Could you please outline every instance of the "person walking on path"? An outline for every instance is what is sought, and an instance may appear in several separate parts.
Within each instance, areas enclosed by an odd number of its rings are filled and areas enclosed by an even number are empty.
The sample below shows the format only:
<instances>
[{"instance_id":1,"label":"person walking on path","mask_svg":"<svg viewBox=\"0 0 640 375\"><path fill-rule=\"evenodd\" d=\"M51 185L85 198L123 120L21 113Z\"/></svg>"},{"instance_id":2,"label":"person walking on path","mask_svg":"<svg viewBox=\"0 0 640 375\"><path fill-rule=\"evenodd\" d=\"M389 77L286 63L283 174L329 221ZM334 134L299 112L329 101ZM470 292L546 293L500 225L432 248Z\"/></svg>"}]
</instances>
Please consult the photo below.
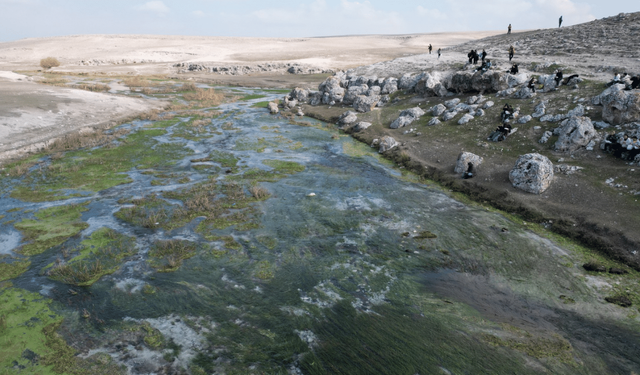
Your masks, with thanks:
<instances>
[{"instance_id":1,"label":"person walking on path","mask_svg":"<svg viewBox=\"0 0 640 375\"><path fill-rule=\"evenodd\" d=\"M432 48L433 48L431 44L430 43L428 47L429 53L430 55L432 52Z\"/></svg>"},{"instance_id":2,"label":"person walking on path","mask_svg":"<svg viewBox=\"0 0 640 375\"><path fill-rule=\"evenodd\" d=\"M438 55L438 60L440 58L441 54L441 49L440 47L437 51Z\"/></svg>"},{"instance_id":3,"label":"person walking on path","mask_svg":"<svg viewBox=\"0 0 640 375\"><path fill-rule=\"evenodd\" d=\"M563 21L563 18L564 17L560 16L559 21L559 26L557 27L561 27L561 25Z\"/></svg>"},{"instance_id":4,"label":"person walking on path","mask_svg":"<svg viewBox=\"0 0 640 375\"><path fill-rule=\"evenodd\" d=\"M508 34L511 34L512 27L510 23L508 26Z\"/></svg>"},{"instance_id":5,"label":"person walking on path","mask_svg":"<svg viewBox=\"0 0 640 375\"><path fill-rule=\"evenodd\" d=\"M515 51L514 47L513 46L512 44L509 49L509 61L511 61L514 55Z\"/></svg>"}]
</instances>

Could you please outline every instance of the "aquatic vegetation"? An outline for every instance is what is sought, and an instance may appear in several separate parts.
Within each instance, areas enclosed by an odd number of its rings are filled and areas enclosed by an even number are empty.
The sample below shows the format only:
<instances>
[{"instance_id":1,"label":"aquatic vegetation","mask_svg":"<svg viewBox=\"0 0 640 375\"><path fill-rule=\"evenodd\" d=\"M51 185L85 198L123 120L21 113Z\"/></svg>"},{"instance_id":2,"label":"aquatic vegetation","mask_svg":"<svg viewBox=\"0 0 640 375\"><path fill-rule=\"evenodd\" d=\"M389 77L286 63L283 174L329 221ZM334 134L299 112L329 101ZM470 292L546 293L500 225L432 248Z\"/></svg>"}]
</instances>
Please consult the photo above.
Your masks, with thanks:
<instances>
[{"instance_id":1,"label":"aquatic vegetation","mask_svg":"<svg viewBox=\"0 0 640 375\"><path fill-rule=\"evenodd\" d=\"M251 95L246 95L239 100L245 101L259 99L266 97L266 95L258 94L249 94Z\"/></svg>"},{"instance_id":2,"label":"aquatic vegetation","mask_svg":"<svg viewBox=\"0 0 640 375\"><path fill-rule=\"evenodd\" d=\"M47 169L41 173L32 173L28 176L26 184L20 186L13 191L11 196L18 199L37 202L55 199L63 199L70 198L63 193L69 189L96 192L118 185L128 183L132 181L124 172L128 171L133 168L142 169L160 169L170 167L178 160L189 152L182 143L159 143L152 138L166 133L165 129L142 129L128 136L117 145L88 150L68 152L65 157L51 162Z\"/></svg>"},{"instance_id":3,"label":"aquatic vegetation","mask_svg":"<svg viewBox=\"0 0 640 375\"><path fill-rule=\"evenodd\" d=\"M189 241L179 240L167 240L165 241L155 241L149 252L149 261L151 266L161 272L171 272L177 270L182 265L183 261L192 257L195 255L199 245Z\"/></svg>"},{"instance_id":4,"label":"aquatic vegetation","mask_svg":"<svg viewBox=\"0 0 640 375\"><path fill-rule=\"evenodd\" d=\"M82 242L80 248L76 250L80 253L65 263L58 263L51 267L46 273L52 279L60 281L68 284L80 286L89 286L98 281L102 276L113 273L120 268L122 260L127 257L134 255L138 252L133 238L122 235L109 228L102 228L97 230L87 239Z\"/></svg>"},{"instance_id":5,"label":"aquatic vegetation","mask_svg":"<svg viewBox=\"0 0 640 375\"><path fill-rule=\"evenodd\" d=\"M36 219L25 219L15 224L15 228L21 231L27 244L22 246L17 252L29 256L39 254L53 247L61 244L71 237L88 227L87 223L80 221L81 213L87 210L86 204L72 204L74 205L56 206L37 211L34 215Z\"/></svg>"},{"instance_id":6,"label":"aquatic vegetation","mask_svg":"<svg viewBox=\"0 0 640 375\"><path fill-rule=\"evenodd\" d=\"M4 262L0 263L0 282L14 278L20 275L26 271L29 267L31 263L30 261L23 261L15 260L10 263Z\"/></svg>"}]
</instances>

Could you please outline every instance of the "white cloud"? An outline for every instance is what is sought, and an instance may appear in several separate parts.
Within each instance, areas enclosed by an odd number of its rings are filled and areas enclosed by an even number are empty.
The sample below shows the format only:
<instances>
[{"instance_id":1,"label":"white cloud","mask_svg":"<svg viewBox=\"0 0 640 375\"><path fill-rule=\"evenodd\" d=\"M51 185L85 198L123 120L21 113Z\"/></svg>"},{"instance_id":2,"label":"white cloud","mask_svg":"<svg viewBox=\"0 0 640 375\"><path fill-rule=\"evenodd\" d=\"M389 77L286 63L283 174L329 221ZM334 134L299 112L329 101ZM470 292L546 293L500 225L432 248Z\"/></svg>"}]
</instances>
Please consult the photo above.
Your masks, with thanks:
<instances>
[{"instance_id":1,"label":"white cloud","mask_svg":"<svg viewBox=\"0 0 640 375\"><path fill-rule=\"evenodd\" d=\"M149 1L135 8L138 10L154 12L157 13L162 14L167 13L171 10L162 2L164 1Z\"/></svg>"}]
</instances>

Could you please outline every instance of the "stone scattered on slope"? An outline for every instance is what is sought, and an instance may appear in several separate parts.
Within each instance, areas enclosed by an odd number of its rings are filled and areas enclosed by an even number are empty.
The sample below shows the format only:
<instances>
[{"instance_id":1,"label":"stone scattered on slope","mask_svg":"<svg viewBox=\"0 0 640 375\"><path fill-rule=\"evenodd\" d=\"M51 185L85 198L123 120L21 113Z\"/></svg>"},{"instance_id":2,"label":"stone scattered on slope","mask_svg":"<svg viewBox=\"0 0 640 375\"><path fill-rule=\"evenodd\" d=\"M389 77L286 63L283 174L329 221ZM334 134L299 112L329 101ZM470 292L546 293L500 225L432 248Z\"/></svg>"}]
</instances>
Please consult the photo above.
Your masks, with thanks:
<instances>
[{"instance_id":1,"label":"stone scattered on slope","mask_svg":"<svg viewBox=\"0 0 640 375\"><path fill-rule=\"evenodd\" d=\"M528 153L530 154L521 155L517 160L514 167L509 174L509 179L514 187L523 191L535 194L539 194L548 189L552 182L554 175L554 170L553 165L547 157L537 153Z\"/></svg>"}]
</instances>

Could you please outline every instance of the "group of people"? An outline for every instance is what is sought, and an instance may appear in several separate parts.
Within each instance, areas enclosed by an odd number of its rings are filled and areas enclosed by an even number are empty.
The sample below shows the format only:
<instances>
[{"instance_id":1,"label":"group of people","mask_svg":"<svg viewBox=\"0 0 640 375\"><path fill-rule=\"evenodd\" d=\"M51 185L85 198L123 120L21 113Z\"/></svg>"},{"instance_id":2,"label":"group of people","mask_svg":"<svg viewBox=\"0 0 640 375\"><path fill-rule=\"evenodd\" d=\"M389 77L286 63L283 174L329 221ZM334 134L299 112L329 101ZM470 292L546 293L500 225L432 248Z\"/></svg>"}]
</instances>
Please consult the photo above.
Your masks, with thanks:
<instances>
[{"instance_id":1,"label":"group of people","mask_svg":"<svg viewBox=\"0 0 640 375\"><path fill-rule=\"evenodd\" d=\"M628 134L614 134L616 133L608 135L605 139L605 151L611 153L615 156L627 160L634 160L640 153L640 140L635 136L630 137Z\"/></svg>"},{"instance_id":2,"label":"group of people","mask_svg":"<svg viewBox=\"0 0 640 375\"><path fill-rule=\"evenodd\" d=\"M431 54L433 49L432 45L430 43L428 47L429 53L430 54ZM439 59L441 55L441 48L438 48L437 52L438 58Z\"/></svg>"},{"instance_id":3,"label":"group of people","mask_svg":"<svg viewBox=\"0 0 640 375\"><path fill-rule=\"evenodd\" d=\"M471 50L468 54L469 63L477 64L479 59L481 59L484 64L487 54L484 48L480 54L478 54L477 50Z\"/></svg>"},{"instance_id":4,"label":"group of people","mask_svg":"<svg viewBox=\"0 0 640 375\"><path fill-rule=\"evenodd\" d=\"M611 86L615 84L625 84L625 90L632 90L640 88L640 76L632 76L626 73L622 73L624 75L616 74L613 80L606 85Z\"/></svg>"},{"instance_id":5,"label":"group of people","mask_svg":"<svg viewBox=\"0 0 640 375\"><path fill-rule=\"evenodd\" d=\"M513 129L509 121L517 116L513 108L510 104L506 103L503 107L501 114L501 124L489 135L488 140L496 142L505 140L509 134L511 134Z\"/></svg>"}]
</instances>

